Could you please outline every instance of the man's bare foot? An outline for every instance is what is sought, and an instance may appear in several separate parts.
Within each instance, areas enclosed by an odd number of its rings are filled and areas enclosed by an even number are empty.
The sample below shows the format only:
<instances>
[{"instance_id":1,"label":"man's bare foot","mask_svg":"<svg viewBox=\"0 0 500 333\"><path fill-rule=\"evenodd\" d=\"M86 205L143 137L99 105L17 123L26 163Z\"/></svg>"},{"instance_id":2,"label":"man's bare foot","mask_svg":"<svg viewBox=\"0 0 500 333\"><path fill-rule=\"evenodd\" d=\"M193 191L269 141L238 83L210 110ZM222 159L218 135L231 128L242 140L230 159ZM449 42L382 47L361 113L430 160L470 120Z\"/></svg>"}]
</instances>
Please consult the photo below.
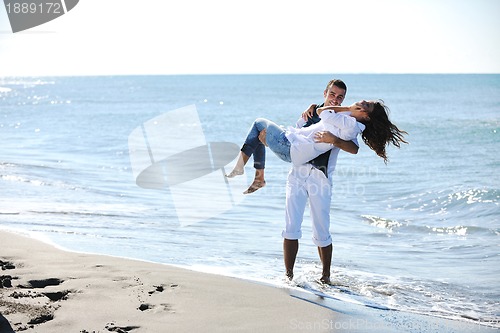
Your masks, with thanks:
<instances>
[{"instance_id":1,"label":"man's bare foot","mask_svg":"<svg viewBox=\"0 0 500 333\"><path fill-rule=\"evenodd\" d=\"M230 178L234 178L236 176L242 175L244 174L244 170L239 170L235 169L230 172L230 173L225 175L225 177Z\"/></svg>"},{"instance_id":2,"label":"man's bare foot","mask_svg":"<svg viewBox=\"0 0 500 333\"><path fill-rule=\"evenodd\" d=\"M294 277L293 271L287 271L285 274L286 278L290 281L294 280L293 279L293 275Z\"/></svg>"},{"instance_id":3,"label":"man's bare foot","mask_svg":"<svg viewBox=\"0 0 500 333\"><path fill-rule=\"evenodd\" d=\"M327 285L331 285L330 277L328 276L322 276L319 281L322 283Z\"/></svg>"},{"instance_id":4,"label":"man's bare foot","mask_svg":"<svg viewBox=\"0 0 500 333\"><path fill-rule=\"evenodd\" d=\"M250 186L243 194L248 194L252 193L265 186L266 185L266 181L254 180L252 184Z\"/></svg>"}]
</instances>

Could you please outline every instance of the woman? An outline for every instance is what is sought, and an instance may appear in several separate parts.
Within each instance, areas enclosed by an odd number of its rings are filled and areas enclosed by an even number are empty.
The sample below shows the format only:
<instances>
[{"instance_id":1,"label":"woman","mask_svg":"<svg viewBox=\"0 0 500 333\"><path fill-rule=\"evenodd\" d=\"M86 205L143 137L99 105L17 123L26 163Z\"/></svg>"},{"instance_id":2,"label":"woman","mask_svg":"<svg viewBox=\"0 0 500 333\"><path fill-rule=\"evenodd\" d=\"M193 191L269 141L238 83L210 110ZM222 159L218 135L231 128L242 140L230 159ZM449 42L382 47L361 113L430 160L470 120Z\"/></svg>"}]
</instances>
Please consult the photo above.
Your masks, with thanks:
<instances>
[{"instance_id":1,"label":"woman","mask_svg":"<svg viewBox=\"0 0 500 333\"><path fill-rule=\"evenodd\" d=\"M363 141L387 163L385 146L391 143L398 148L401 142L407 143L402 136L407 133L398 129L396 125L392 124L388 117L389 110L381 100L375 101L367 101L363 100L348 107L336 106L321 107L316 110L321 119L318 123L305 128L290 128L286 130L269 120L260 118L254 122L241 149L238 161L233 170L226 177L231 178L244 173L244 167L256 148L260 144L259 135L261 131L266 130L266 144L278 157L287 162L291 162L297 165L306 163L331 148L331 147L323 133L328 132L344 140L349 141L355 139L357 135L361 134ZM265 186L263 169L260 175L244 193L249 194ZM312 105L303 114L303 116L312 114L317 105ZM265 155L257 163L265 164Z\"/></svg>"}]
</instances>

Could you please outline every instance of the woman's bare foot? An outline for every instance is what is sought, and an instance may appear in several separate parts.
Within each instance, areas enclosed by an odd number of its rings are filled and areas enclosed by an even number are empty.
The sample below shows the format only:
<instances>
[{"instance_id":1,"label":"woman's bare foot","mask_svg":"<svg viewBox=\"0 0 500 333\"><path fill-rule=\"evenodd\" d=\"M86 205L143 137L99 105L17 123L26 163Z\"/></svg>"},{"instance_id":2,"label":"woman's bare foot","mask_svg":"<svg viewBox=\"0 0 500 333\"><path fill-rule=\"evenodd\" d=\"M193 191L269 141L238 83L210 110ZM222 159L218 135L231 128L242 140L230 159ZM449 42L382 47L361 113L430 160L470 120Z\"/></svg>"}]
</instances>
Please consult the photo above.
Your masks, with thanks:
<instances>
[{"instance_id":1,"label":"woman's bare foot","mask_svg":"<svg viewBox=\"0 0 500 333\"><path fill-rule=\"evenodd\" d=\"M265 186L266 184L267 183L263 180L254 180L252 184L250 186L243 194L250 194Z\"/></svg>"},{"instance_id":2,"label":"woman's bare foot","mask_svg":"<svg viewBox=\"0 0 500 333\"><path fill-rule=\"evenodd\" d=\"M233 169L229 174L225 174L225 177L229 178L233 178L237 176L245 174L244 173L244 169L239 170L237 169Z\"/></svg>"},{"instance_id":3,"label":"woman's bare foot","mask_svg":"<svg viewBox=\"0 0 500 333\"><path fill-rule=\"evenodd\" d=\"M232 171L228 174L225 174L225 177L229 178L233 178L236 176L243 175L244 173L244 168L249 158L249 156L248 156L242 152L239 153L238 159L235 166L234 166Z\"/></svg>"}]
</instances>

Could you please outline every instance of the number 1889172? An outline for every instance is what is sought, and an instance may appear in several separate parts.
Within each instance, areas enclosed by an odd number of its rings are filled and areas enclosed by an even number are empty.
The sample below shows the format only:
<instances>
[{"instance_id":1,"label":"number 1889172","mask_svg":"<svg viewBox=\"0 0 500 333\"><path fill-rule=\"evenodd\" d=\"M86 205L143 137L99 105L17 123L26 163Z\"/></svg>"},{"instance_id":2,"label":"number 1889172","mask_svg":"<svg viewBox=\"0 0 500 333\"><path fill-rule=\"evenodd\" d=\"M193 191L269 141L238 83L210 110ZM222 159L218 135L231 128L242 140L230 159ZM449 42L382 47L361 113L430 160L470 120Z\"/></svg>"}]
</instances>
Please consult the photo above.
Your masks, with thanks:
<instances>
[{"instance_id":1,"label":"number 1889172","mask_svg":"<svg viewBox=\"0 0 500 333\"><path fill-rule=\"evenodd\" d=\"M60 3L55 2L35 3L24 2L22 3L7 3L6 7L8 14L29 14L27 13L33 14L37 13L42 14L63 14L63 9Z\"/></svg>"}]
</instances>

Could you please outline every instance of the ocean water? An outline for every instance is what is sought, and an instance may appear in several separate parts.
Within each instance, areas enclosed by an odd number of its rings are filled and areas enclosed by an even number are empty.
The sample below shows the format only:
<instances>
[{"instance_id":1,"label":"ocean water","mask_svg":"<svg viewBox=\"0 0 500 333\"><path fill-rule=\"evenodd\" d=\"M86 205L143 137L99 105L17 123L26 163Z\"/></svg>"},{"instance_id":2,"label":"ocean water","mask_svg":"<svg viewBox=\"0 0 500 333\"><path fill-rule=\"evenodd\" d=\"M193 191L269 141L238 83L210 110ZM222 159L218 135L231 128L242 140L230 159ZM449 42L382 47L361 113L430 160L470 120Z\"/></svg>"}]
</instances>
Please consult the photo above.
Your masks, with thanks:
<instances>
[{"instance_id":1,"label":"ocean water","mask_svg":"<svg viewBox=\"0 0 500 333\"><path fill-rule=\"evenodd\" d=\"M281 233L284 223L285 180L290 166L269 153L266 171L267 186L252 195L243 196L219 214L183 226L179 218L180 209L173 201L173 188L145 189L135 183L128 140L133 131L152 119L187 106L195 106L206 142L227 142L240 145L253 120L263 116L283 125L292 124L309 104L321 102L325 85L333 77L329 75L208 75L202 76L34 77L0 78L0 228L27 233L71 250L122 256L182 266L196 270L241 277L279 285L283 284L282 240ZM323 291L333 296L404 311L454 319L500 328L500 138L500 75L340 75L349 87L345 105L361 99L383 99L391 110L391 120L408 132L409 145L389 149L389 161L387 165L362 143L358 155L340 154L335 177L331 214L334 245L332 287ZM295 285L312 289L321 271L317 250L311 240L310 217L306 212L296 270ZM215 183L203 181L183 195L187 211L195 214L205 209L207 204L217 208L223 203L213 196ZM180 149L194 140L192 131L188 129L175 136ZM250 181L253 172L250 163L241 179ZM181 119L182 124L196 120Z\"/></svg>"}]
</instances>

